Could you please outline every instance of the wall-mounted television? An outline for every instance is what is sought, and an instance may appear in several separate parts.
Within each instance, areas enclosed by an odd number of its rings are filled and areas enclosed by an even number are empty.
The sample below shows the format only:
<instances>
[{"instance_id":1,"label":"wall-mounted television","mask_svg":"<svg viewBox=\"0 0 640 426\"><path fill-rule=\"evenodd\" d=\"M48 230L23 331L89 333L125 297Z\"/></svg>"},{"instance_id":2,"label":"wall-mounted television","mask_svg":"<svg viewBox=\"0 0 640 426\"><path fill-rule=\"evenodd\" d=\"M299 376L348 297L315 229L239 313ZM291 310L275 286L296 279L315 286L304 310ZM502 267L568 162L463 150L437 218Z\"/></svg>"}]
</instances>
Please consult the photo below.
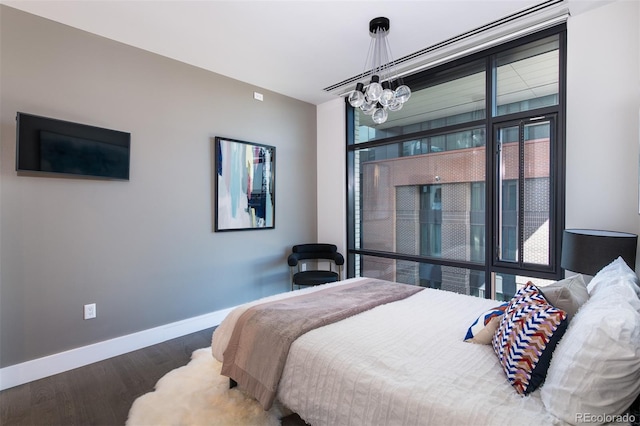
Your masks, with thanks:
<instances>
[{"instance_id":1,"label":"wall-mounted television","mask_svg":"<svg viewBox=\"0 0 640 426\"><path fill-rule=\"evenodd\" d=\"M130 133L17 112L17 138L16 169L19 174L30 175L53 176L80 177L98 179L129 180L130 156Z\"/></svg>"}]
</instances>

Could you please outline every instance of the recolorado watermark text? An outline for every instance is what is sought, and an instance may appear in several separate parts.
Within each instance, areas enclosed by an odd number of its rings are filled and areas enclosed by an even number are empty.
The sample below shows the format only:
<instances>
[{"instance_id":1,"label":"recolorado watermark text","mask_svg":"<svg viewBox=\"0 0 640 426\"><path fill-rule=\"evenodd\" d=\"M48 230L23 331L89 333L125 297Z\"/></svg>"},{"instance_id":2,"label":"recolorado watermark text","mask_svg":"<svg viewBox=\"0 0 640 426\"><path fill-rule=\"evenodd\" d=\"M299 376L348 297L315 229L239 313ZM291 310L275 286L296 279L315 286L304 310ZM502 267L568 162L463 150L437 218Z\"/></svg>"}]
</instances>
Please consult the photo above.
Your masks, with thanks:
<instances>
[{"instance_id":1,"label":"recolorado watermark text","mask_svg":"<svg viewBox=\"0 0 640 426\"><path fill-rule=\"evenodd\" d=\"M607 423L624 423L628 424L633 423L636 421L635 415L628 413L621 415L598 414L586 413L576 413L576 423L600 423L598 424Z\"/></svg>"}]
</instances>

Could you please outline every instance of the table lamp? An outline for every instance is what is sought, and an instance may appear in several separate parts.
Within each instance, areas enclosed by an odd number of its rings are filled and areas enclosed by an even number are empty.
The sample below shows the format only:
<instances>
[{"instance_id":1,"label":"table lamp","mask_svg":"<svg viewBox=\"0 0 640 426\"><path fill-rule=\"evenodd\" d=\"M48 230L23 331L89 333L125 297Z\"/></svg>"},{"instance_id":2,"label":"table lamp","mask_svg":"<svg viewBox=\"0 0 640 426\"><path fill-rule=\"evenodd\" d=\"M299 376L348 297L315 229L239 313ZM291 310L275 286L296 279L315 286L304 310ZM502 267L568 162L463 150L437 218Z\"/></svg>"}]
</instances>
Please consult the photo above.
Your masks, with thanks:
<instances>
[{"instance_id":1,"label":"table lamp","mask_svg":"<svg viewBox=\"0 0 640 426\"><path fill-rule=\"evenodd\" d=\"M565 229L563 235L561 261L561 268L574 272L594 276L597 272L620 256L624 259L631 269L635 270L637 241L637 234L613 231L585 229Z\"/></svg>"}]
</instances>

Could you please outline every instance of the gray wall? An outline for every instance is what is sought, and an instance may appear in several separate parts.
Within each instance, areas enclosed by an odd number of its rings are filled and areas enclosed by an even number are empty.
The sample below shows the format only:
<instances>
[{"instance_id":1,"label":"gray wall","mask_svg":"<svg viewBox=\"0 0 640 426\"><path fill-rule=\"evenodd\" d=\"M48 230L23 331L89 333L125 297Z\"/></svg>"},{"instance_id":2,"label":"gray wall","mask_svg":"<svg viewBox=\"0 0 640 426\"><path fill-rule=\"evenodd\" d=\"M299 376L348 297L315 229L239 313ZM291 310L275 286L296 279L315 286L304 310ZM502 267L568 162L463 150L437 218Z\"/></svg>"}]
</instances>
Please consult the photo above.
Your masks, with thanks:
<instances>
[{"instance_id":1,"label":"gray wall","mask_svg":"<svg viewBox=\"0 0 640 426\"><path fill-rule=\"evenodd\" d=\"M314 106L0 5L0 367L6 366L215 311L288 289L287 251L293 243L316 240L316 107ZM130 181L124 182L18 176L15 170L15 114L19 111L131 132L132 140ZM213 228L213 136L222 136L276 146L276 229L214 234ZM97 302L97 319L82 320L83 304ZM253 90L264 93L264 102L253 101Z\"/></svg>"},{"instance_id":2,"label":"gray wall","mask_svg":"<svg viewBox=\"0 0 640 426\"><path fill-rule=\"evenodd\" d=\"M640 122L640 2L619 0L571 18L568 23L567 85L567 168L566 227L602 229L640 233L638 187ZM636 259L636 271L640 262Z\"/></svg>"}]
</instances>

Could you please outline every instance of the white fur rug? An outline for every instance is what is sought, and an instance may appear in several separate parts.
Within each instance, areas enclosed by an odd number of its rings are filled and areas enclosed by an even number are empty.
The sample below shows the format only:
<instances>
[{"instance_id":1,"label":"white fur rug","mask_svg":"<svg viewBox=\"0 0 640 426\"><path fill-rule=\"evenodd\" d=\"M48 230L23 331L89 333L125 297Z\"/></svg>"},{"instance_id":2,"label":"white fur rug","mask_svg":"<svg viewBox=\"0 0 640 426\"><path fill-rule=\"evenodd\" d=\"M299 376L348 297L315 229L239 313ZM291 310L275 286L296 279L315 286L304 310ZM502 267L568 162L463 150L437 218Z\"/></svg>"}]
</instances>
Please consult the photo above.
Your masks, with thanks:
<instances>
[{"instance_id":1,"label":"white fur rug","mask_svg":"<svg viewBox=\"0 0 640 426\"><path fill-rule=\"evenodd\" d=\"M219 375L222 364L213 358L210 347L195 351L189 364L169 372L156 383L155 390L136 399L131 407L126 426L193 425L240 425L263 426L280 425L280 418L288 414L277 402L268 412L264 411L257 401L247 396L237 389L229 389L229 378Z\"/></svg>"}]
</instances>

